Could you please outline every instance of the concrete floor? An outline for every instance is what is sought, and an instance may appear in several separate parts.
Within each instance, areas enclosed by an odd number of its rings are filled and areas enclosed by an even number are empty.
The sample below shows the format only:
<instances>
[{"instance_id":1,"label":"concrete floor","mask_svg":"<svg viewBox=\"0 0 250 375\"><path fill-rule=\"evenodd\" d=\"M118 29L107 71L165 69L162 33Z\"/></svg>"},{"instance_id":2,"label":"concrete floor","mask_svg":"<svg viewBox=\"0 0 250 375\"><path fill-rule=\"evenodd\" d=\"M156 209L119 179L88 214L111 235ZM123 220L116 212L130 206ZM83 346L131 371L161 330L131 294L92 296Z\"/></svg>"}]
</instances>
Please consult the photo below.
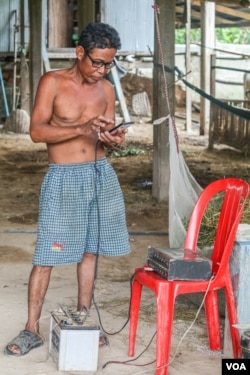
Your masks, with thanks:
<instances>
[{"instance_id":1,"label":"concrete floor","mask_svg":"<svg viewBox=\"0 0 250 375\"><path fill-rule=\"evenodd\" d=\"M0 257L0 297L1 319L0 331L1 343L0 359L1 367L1 375L13 375L84 374L88 375L97 374L113 375L118 374L136 375L143 374L154 375L155 363L146 366L142 366L155 360L155 340L138 360L132 365L113 363L103 367L109 361L115 361L122 362L132 358L127 357L128 335L128 324L120 333L109 336L110 345L99 349L97 371L93 372L85 371L59 371L48 351L51 311L58 309L59 305L74 306L77 290L75 266L58 267L53 270L51 282L46 298L40 323L41 331L46 343L41 347L33 350L27 355L19 358L8 357L3 354L5 344L19 333L23 328L26 318L27 283L31 267L30 262L36 237L34 231L34 227L26 227L16 232L14 226L7 231L3 228L1 234L1 252L8 251L8 256ZM138 235L131 238L132 253L128 256L117 259L99 258L98 276L95 292L95 299L99 309L103 326L105 330L112 333L121 329L127 319L130 295L130 285L129 280L135 267L143 264L146 258L147 246L152 245L162 247L166 246L166 236L148 236ZM199 316L192 328L186 335L179 347L180 342L194 320L197 309L193 304L181 301L176 308L175 322L172 343L172 358L177 348L177 353L169 368L169 375L181 374L186 375L220 375L222 352L211 352L208 348L207 338L203 311ZM140 354L148 345L155 331L155 298L150 291L144 290L143 295L136 349L136 356ZM95 322L99 322L94 306L91 311L91 315Z\"/></svg>"}]
</instances>

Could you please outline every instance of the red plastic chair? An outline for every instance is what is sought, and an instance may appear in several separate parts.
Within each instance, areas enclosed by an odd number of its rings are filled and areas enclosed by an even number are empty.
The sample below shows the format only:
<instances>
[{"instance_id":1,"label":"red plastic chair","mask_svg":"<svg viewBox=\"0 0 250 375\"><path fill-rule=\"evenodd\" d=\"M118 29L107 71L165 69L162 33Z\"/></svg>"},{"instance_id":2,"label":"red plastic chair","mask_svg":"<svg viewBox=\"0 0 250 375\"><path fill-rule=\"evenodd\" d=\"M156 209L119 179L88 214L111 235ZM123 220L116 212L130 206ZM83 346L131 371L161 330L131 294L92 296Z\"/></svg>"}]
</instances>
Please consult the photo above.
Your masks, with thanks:
<instances>
[{"instance_id":1,"label":"red plastic chair","mask_svg":"<svg viewBox=\"0 0 250 375\"><path fill-rule=\"evenodd\" d=\"M222 349L220 333L220 326L217 290L224 288L232 341L234 357L240 359L241 353L240 340L238 330L232 326L237 323L237 316L231 279L229 267L229 259L234 243L237 230L249 192L249 187L248 183L242 180L234 178L227 178L211 182L202 192L195 206L191 215L184 243L184 248L196 252L198 238L202 219L210 201L214 197L219 193L224 192L221 208L216 231L213 251L211 256L212 264L212 280L184 281L176 280L172 281L165 279L153 271L147 271L144 267L136 269L132 285L132 291L130 315L129 349L128 355L133 357L134 353L138 318L142 287L144 286L153 290L157 298L156 337L156 375L167 375L171 344L171 340L175 300L178 295L198 292L207 293L204 303L210 349L214 350L218 350Z\"/></svg>"}]
</instances>

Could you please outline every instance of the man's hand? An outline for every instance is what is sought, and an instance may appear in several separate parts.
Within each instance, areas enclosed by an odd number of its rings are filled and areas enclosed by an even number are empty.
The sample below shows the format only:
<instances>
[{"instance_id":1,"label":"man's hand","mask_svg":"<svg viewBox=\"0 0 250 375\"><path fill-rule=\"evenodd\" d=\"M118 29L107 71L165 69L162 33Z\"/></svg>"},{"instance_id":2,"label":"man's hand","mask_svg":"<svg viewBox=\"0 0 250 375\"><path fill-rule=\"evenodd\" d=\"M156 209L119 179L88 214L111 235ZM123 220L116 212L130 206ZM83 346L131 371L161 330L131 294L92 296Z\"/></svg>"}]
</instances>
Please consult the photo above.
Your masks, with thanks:
<instances>
[{"instance_id":1,"label":"man's hand","mask_svg":"<svg viewBox=\"0 0 250 375\"><path fill-rule=\"evenodd\" d=\"M114 120L111 118L106 117L102 115L100 115L94 118L89 121L89 124L92 130L98 133L98 135L103 131L111 129L114 125Z\"/></svg>"},{"instance_id":2,"label":"man's hand","mask_svg":"<svg viewBox=\"0 0 250 375\"><path fill-rule=\"evenodd\" d=\"M109 147L114 146L120 145L125 139L125 134L127 133L128 129L117 129L116 131L111 133L108 131L101 131L98 138L105 145Z\"/></svg>"},{"instance_id":3,"label":"man's hand","mask_svg":"<svg viewBox=\"0 0 250 375\"><path fill-rule=\"evenodd\" d=\"M108 130L114 127L114 121L112 118L106 117L102 115L100 115L91 119L85 123L80 125L75 125L75 126L78 130L79 135L85 135L90 134L94 132L98 134L98 137L101 132L101 131Z\"/></svg>"}]
</instances>

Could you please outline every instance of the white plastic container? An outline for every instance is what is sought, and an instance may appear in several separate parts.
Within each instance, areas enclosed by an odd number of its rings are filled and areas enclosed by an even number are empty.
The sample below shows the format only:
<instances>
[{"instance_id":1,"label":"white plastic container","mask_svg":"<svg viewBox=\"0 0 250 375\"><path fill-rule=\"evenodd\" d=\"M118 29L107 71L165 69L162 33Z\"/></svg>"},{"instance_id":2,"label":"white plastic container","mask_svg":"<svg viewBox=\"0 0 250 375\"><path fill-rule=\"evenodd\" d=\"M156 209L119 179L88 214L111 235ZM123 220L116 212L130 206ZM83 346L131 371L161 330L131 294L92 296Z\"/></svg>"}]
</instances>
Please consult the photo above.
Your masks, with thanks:
<instances>
[{"instance_id":1,"label":"white plastic container","mask_svg":"<svg viewBox=\"0 0 250 375\"><path fill-rule=\"evenodd\" d=\"M246 329L250 329L250 287L249 289L250 281L250 224L240 224L238 228L236 238L230 260L230 270L232 281L237 312L239 334L241 336ZM224 347L223 354L229 358L233 358L231 339L228 317L226 312L225 318L224 341Z\"/></svg>"}]
</instances>

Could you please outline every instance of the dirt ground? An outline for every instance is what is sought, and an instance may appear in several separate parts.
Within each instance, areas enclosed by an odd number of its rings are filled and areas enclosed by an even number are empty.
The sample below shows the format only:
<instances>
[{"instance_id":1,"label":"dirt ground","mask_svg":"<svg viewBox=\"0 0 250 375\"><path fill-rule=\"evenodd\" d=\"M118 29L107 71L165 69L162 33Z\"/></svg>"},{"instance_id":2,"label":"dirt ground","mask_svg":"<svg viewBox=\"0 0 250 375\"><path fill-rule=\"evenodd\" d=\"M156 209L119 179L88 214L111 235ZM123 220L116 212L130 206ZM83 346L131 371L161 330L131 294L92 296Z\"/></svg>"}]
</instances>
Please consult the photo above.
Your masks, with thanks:
<instances>
[{"instance_id":1,"label":"dirt ground","mask_svg":"<svg viewBox=\"0 0 250 375\"><path fill-rule=\"evenodd\" d=\"M32 143L28 135L7 134L3 132L0 135L0 300L1 317L0 334L1 339L0 358L2 375L64 374L78 374L79 372L59 372L48 351L50 313L61 305L73 306L76 298L77 286L74 266L59 267L53 270L51 284L45 300L41 323L41 331L45 341L44 346L19 359L7 357L2 354L6 343L22 329L26 319L27 284L31 266L31 259L36 239L36 226L40 185L47 168L45 145ZM136 266L142 265L146 259L147 247L151 245L162 247L168 247L167 231L168 227L167 202L159 202L152 197L152 157L153 153L152 140L153 128L148 119L135 118L136 124L128 134L126 143L120 151L109 155L109 159L117 172L124 194L126 206L128 226L132 251L130 255L119 259L111 259L100 257L95 294L95 299L99 308L103 327L109 333L114 333L120 330L127 320L130 294L130 279ZM181 299L176 306L175 319L171 356L178 352L169 367L169 375L212 375L220 375L222 352L211 352L208 347L203 309L193 327L181 342L185 333L191 326L197 311L197 306L185 299ZM120 363L132 358L127 357L128 325L119 333L110 335L110 345L99 350L97 372L80 372L85 374L145 374L154 374L155 340L149 345L155 329L155 299L150 291L144 291L137 339L136 356L146 350L137 360L127 365ZM184 129L184 120L178 119L178 130L182 152L192 174L202 187L218 177L235 176L249 180L250 170L249 160L239 152L228 147L216 146L212 153L207 150L207 138L198 135L195 122L193 133L187 134ZM92 308L93 318L98 321L96 310ZM103 366L109 361L114 362Z\"/></svg>"}]
</instances>

